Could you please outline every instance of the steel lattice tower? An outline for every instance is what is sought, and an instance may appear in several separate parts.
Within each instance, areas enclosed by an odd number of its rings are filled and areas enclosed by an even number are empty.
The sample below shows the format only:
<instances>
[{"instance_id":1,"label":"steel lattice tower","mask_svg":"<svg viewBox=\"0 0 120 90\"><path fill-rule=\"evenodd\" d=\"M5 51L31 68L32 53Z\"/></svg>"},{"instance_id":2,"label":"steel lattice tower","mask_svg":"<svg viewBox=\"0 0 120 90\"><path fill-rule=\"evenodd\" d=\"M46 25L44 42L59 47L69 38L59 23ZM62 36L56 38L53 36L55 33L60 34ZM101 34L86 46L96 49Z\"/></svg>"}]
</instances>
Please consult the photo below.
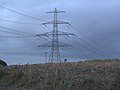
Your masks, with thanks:
<instances>
[{"instance_id":1,"label":"steel lattice tower","mask_svg":"<svg viewBox=\"0 0 120 90\"><path fill-rule=\"evenodd\" d=\"M63 31L58 31L58 25L61 24L66 24L71 25L67 22L59 21L58 18L58 13L65 13L65 11L58 11L55 7L55 9L56 10L52 11L46 13L53 13L54 15L53 21L45 22L47 23L42 23L42 25L51 24L53 25L53 31L51 32L47 32L42 34L38 34L36 35L40 37L41 36L52 36L52 41L50 43L42 44L44 45L39 45L39 47L51 47L51 50L49 56L49 63L57 63L62 62L61 59L59 48L61 47L65 47L70 46L72 45L68 45L64 43L61 43L59 40L59 35L64 35L68 36L71 35L75 35L71 33L61 32Z\"/></svg>"}]
</instances>

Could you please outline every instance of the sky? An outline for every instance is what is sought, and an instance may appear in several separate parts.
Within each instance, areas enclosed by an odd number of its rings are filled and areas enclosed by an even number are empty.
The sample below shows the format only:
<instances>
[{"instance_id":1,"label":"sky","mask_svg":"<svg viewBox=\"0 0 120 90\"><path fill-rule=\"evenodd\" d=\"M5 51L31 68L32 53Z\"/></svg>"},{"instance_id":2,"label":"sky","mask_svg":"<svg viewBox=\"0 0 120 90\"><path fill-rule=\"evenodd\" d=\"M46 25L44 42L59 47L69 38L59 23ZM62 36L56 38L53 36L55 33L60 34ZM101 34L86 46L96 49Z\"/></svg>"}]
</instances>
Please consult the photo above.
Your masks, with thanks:
<instances>
[{"instance_id":1,"label":"sky","mask_svg":"<svg viewBox=\"0 0 120 90\"><path fill-rule=\"evenodd\" d=\"M73 45L73 47L70 47L60 48L61 58L63 61L66 57L69 61L78 61L86 59L101 59L120 58L120 44L119 40L120 36L120 0L22 0L0 0L0 12L1 10L0 17L0 42L1 40L0 47L0 58L8 63L9 65L14 64L25 64L29 62L30 63L44 63L45 61L45 52L48 52L47 59L51 48L47 48L39 47L38 46L48 42L51 42L51 37L47 38L48 37L35 37L34 36L38 34L52 31L52 25L48 25L47 27L41 26L41 22L42 23L53 20L53 14L48 14L45 12L52 11L56 8L59 10L66 11L66 13L58 15L58 19L61 21L65 21L69 22L72 26L64 25L60 25L59 27L59 31L73 33L77 36L63 36L59 37L59 40L68 44ZM23 38L13 37L6 37L9 36L17 36L19 35L23 36ZM24 24L16 23L17 22L27 23L28 24ZM14 23L12 22L7 22L10 21L15 21ZM25 15L20 15L19 13L21 13ZM26 37L32 35L33 37ZM13 10L17 12L9 11ZM15 30L19 31L21 32L16 32ZM34 18L29 18L31 17L36 17ZM4 7L6 8L1 8ZM10 28L9 30L7 29Z\"/></svg>"}]
</instances>

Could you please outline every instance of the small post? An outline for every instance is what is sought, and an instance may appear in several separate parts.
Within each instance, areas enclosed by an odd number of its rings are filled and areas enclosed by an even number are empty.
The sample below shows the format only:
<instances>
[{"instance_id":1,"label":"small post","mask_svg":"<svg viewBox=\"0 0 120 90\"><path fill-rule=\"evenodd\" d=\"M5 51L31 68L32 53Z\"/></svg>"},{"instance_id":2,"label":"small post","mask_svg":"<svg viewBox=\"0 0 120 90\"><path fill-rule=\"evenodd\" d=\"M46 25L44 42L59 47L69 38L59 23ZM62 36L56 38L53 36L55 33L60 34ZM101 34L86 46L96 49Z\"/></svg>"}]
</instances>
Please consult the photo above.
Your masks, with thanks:
<instances>
[{"instance_id":1,"label":"small post","mask_svg":"<svg viewBox=\"0 0 120 90\"><path fill-rule=\"evenodd\" d=\"M64 62L67 62L67 59L64 59Z\"/></svg>"},{"instance_id":2,"label":"small post","mask_svg":"<svg viewBox=\"0 0 120 90\"><path fill-rule=\"evenodd\" d=\"M47 54L49 53L45 52L45 63L47 63Z\"/></svg>"}]
</instances>

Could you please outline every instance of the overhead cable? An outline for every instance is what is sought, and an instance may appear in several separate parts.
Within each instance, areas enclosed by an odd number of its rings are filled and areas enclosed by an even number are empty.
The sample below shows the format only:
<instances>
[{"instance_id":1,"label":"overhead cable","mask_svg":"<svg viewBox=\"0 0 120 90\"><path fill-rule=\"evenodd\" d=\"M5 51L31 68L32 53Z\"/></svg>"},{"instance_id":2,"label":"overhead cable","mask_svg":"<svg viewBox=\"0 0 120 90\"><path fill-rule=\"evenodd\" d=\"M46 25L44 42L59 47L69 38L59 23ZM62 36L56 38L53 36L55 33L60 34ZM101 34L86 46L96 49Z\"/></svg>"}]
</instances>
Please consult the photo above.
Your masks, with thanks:
<instances>
[{"instance_id":1,"label":"overhead cable","mask_svg":"<svg viewBox=\"0 0 120 90\"><path fill-rule=\"evenodd\" d=\"M2 8L14 13L20 15L24 16L28 18L34 19L40 21L44 21L46 20L42 20L42 19L31 16L27 15L17 11L11 9L4 6L0 5L0 8Z\"/></svg>"},{"instance_id":2,"label":"overhead cable","mask_svg":"<svg viewBox=\"0 0 120 90\"><path fill-rule=\"evenodd\" d=\"M9 30L14 32L18 32L24 34L32 34L33 36L33 33L26 32L14 29L8 28L9 27L0 26L0 28Z\"/></svg>"},{"instance_id":3,"label":"overhead cable","mask_svg":"<svg viewBox=\"0 0 120 90\"><path fill-rule=\"evenodd\" d=\"M13 23L19 24L23 24L32 25L42 25L38 23L34 23L22 22L14 21L2 19L0 19L0 21Z\"/></svg>"}]
</instances>

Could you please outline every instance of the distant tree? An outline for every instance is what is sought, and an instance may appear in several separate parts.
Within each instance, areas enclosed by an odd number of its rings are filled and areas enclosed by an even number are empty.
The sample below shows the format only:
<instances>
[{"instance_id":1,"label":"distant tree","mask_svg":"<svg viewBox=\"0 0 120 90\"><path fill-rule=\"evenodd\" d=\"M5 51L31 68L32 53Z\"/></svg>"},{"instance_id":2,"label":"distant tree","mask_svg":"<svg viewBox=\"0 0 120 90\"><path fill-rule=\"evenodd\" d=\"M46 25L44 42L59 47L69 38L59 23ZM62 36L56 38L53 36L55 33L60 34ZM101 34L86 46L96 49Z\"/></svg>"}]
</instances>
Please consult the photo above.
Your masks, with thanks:
<instances>
[{"instance_id":1,"label":"distant tree","mask_svg":"<svg viewBox=\"0 0 120 90\"><path fill-rule=\"evenodd\" d=\"M7 66L7 63L2 60L0 60L0 66Z\"/></svg>"}]
</instances>

